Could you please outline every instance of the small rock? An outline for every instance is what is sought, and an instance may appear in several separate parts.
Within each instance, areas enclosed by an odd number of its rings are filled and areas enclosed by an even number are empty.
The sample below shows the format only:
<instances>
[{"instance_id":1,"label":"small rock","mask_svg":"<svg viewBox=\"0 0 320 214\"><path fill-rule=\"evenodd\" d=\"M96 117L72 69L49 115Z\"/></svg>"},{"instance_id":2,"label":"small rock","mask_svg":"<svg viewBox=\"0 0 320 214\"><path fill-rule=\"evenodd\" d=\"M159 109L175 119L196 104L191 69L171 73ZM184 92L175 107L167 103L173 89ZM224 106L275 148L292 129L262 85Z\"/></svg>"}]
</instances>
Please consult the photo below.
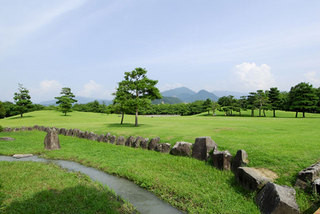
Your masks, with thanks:
<instances>
[{"instance_id":1,"label":"small rock","mask_svg":"<svg viewBox=\"0 0 320 214\"><path fill-rule=\"evenodd\" d=\"M116 145L125 145L125 137L123 136L119 136L117 140Z\"/></svg>"},{"instance_id":2,"label":"small rock","mask_svg":"<svg viewBox=\"0 0 320 214\"><path fill-rule=\"evenodd\" d=\"M157 138L152 138L148 145L148 150L155 150L157 145L160 141L160 137L155 137Z\"/></svg>"},{"instance_id":3,"label":"small rock","mask_svg":"<svg viewBox=\"0 0 320 214\"><path fill-rule=\"evenodd\" d=\"M192 156L192 157L197 159L200 160L207 160L207 159L209 156L209 152L211 152L213 150L217 150L217 144L209 137L200 137L195 139L195 144L193 145Z\"/></svg>"},{"instance_id":4,"label":"small rock","mask_svg":"<svg viewBox=\"0 0 320 214\"><path fill-rule=\"evenodd\" d=\"M66 135L67 130L65 128L61 128L59 131L59 134L64 135Z\"/></svg>"},{"instance_id":5,"label":"small rock","mask_svg":"<svg viewBox=\"0 0 320 214\"><path fill-rule=\"evenodd\" d=\"M140 147L143 149L147 149L148 148L148 144L149 138L143 138L140 143Z\"/></svg>"},{"instance_id":6,"label":"small rock","mask_svg":"<svg viewBox=\"0 0 320 214\"><path fill-rule=\"evenodd\" d=\"M98 136L97 140L98 142L102 142L105 136L106 135L102 134Z\"/></svg>"},{"instance_id":7,"label":"small rock","mask_svg":"<svg viewBox=\"0 0 320 214\"><path fill-rule=\"evenodd\" d=\"M295 186L299 187L303 189L309 188L311 183L312 184L316 179L320 178L320 162L315 164L314 164L307 168L299 172L299 174L298 174Z\"/></svg>"},{"instance_id":8,"label":"small rock","mask_svg":"<svg viewBox=\"0 0 320 214\"><path fill-rule=\"evenodd\" d=\"M314 181L312 185L313 189L313 192L319 195L320 195L320 178L319 178L315 180Z\"/></svg>"},{"instance_id":9,"label":"small rock","mask_svg":"<svg viewBox=\"0 0 320 214\"><path fill-rule=\"evenodd\" d=\"M230 170L231 166L231 164L232 156L229 151L214 151L212 155L212 157L213 165L217 168L221 170Z\"/></svg>"},{"instance_id":10,"label":"small rock","mask_svg":"<svg viewBox=\"0 0 320 214\"><path fill-rule=\"evenodd\" d=\"M138 136L134 142L132 142L131 147L135 148L139 148L141 143L141 141L143 138L139 136Z\"/></svg>"},{"instance_id":11,"label":"small rock","mask_svg":"<svg viewBox=\"0 0 320 214\"><path fill-rule=\"evenodd\" d=\"M134 143L132 142L135 142L135 138L132 136L131 136L126 140L125 145L125 146L132 147L130 146Z\"/></svg>"},{"instance_id":12,"label":"small rock","mask_svg":"<svg viewBox=\"0 0 320 214\"><path fill-rule=\"evenodd\" d=\"M29 131L32 131L33 129L33 127L27 127L28 132Z\"/></svg>"},{"instance_id":13,"label":"small rock","mask_svg":"<svg viewBox=\"0 0 320 214\"><path fill-rule=\"evenodd\" d=\"M9 137L0 137L0 141L12 141L16 139Z\"/></svg>"},{"instance_id":14,"label":"small rock","mask_svg":"<svg viewBox=\"0 0 320 214\"><path fill-rule=\"evenodd\" d=\"M171 144L167 143L160 143L156 145L155 151L157 151L163 153L168 153L170 152Z\"/></svg>"},{"instance_id":15,"label":"small rock","mask_svg":"<svg viewBox=\"0 0 320 214\"><path fill-rule=\"evenodd\" d=\"M236 179L240 185L241 185L246 189L251 191L255 191L261 189L266 183L274 181L275 178L277 178L277 175L271 171L266 169L259 169L247 167L238 167L236 175Z\"/></svg>"},{"instance_id":16,"label":"small rock","mask_svg":"<svg viewBox=\"0 0 320 214\"><path fill-rule=\"evenodd\" d=\"M232 161L231 166L231 168L232 172L236 173L238 167L242 167L247 166L248 162L249 164L248 155L245 150L238 150L236 154L236 155Z\"/></svg>"},{"instance_id":17,"label":"small rock","mask_svg":"<svg viewBox=\"0 0 320 214\"><path fill-rule=\"evenodd\" d=\"M261 213L266 214L298 214L300 213L299 208L297 204L295 199L295 195L296 193L294 189L287 186L281 186L270 182L265 185L265 187L257 194L256 199L256 203L257 205L260 209Z\"/></svg>"},{"instance_id":18,"label":"small rock","mask_svg":"<svg viewBox=\"0 0 320 214\"><path fill-rule=\"evenodd\" d=\"M3 131L6 132L12 132L13 131L12 128L8 127L6 127L6 129L5 127Z\"/></svg>"},{"instance_id":19,"label":"small rock","mask_svg":"<svg viewBox=\"0 0 320 214\"><path fill-rule=\"evenodd\" d=\"M116 141L116 136L112 135L110 137L110 141L108 141L112 144L114 144Z\"/></svg>"},{"instance_id":20,"label":"small rock","mask_svg":"<svg viewBox=\"0 0 320 214\"><path fill-rule=\"evenodd\" d=\"M47 134L44 140L44 145L46 150L55 150L60 149L60 143L57 131L54 129L49 129Z\"/></svg>"},{"instance_id":21,"label":"small rock","mask_svg":"<svg viewBox=\"0 0 320 214\"><path fill-rule=\"evenodd\" d=\"M15 154L11 157L15 158L19 158L17 159L22 158L31 157L34 155L32 154Z\"/></svg>"},{"instance_id":22,"label":"small rock","mask_svg":"<svg viewBox=\"0 0 320 214\"><path fill-rule=\"evenodd\" d=\"M191 156L192 152L192 143L184 142L177 142L173 147L170 152L170 154L178 156Z\"/></svg>"}]
</instances>

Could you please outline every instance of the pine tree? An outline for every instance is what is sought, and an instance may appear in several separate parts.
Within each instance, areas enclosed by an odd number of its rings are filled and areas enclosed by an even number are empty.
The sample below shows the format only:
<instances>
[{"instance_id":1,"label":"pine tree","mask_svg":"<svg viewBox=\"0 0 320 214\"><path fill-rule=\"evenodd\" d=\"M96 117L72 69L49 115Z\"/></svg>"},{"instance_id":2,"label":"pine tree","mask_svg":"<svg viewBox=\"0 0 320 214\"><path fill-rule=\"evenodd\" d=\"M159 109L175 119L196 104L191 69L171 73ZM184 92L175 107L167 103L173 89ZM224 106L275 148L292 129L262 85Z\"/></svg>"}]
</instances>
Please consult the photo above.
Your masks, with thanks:
<instances>
[{"instance_id":1,"label":"pine tree","mask_svg":"<svg viewBox=\"0 0 320 214\"><path fill-rule=\"evenodd\" d=\"M73 102L74 103L78 101L74 99L75 95L72 93L70 88L66 87L64 87L60 93L63 96L57 97L54 98L58 100L56 103L59 104L59 110L66 115L67 115L67 112L71 112Z\"/></svg>"},{"instance_id":2,"label":"pine tree","mask_svg":"<svg viewBox=\"0 0 320 214\"><path fill-rule=\"evenodd\" d=\"M273 111L273 117L277 117L276 116L275 112L280 108L281 102L280 95L280 91L275 87L271 88L270 89L268 92L268 97L270 102L270 106Z\"/></svg>"},{"instance_id":3,"label":"pine tree","mask_svg":"<svg viewBox=\"0 0 320 214\"><path fill-rule=\"evenodd\" d=\"M24 87L23 86L23 85L19 83L18 86L20 87L18 88L19 92L14 93L14 100L16 104L16 109L22 117L24 113L28 112L28 111L32 106L31 96L29 94L29 90Z\"/></svg>"}]
</instances>

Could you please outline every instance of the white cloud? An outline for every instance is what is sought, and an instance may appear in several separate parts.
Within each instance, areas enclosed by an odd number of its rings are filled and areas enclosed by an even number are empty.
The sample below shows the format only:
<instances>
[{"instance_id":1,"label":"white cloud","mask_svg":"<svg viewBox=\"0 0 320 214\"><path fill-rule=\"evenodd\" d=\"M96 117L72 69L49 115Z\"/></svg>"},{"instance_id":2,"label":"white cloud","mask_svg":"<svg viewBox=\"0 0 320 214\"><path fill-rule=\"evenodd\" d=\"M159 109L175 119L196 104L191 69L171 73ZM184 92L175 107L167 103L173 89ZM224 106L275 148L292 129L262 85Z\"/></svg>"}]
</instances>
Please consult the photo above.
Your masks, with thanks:
<instances>
[{"instance_id":1,"label":"white cloud","mask_svg":"<svg viewBox=\"0 0 320 214\"><path fill-rule=\"evenodd\" d=\"M30 89L30 95L32 96L32 100L36 101L37 102L41 101L50 100L54 99L54 97L59 96L61 90L63 86L61 83L55 80L44 80L40 82L39 85Z\"/></svg>"},{"instance_id":2,"label":"white cloud","mask_svg":"<svg viewBox=\"0 0 320 214\"><path fill-rule=\"evenodd\" d=\"M305 78L307 83L308 82L312 84L313 84L314 87L319 87L320 83L320 75L316 72L314 71L309 72L305 73Z\"/></svg>"},{"instance_id":3,"label":"white cloud","mask_svg":"<svg viewBox=\"0 0 320 214\"><path fill-rule=\"evenodd\" d=\"M92 80L91 79L88 83L84 84L83 89L78 93L79 95L80 96L93 98L104 99L110 99L113 97L111 96L112 92L111 91L106 89L101 85Z\"/></svg>"},{"instance_id":4,"label":"white cloud","mask_svg":"<svg viewBox=\"0 0 320 214\"><path fill-rule=\"evenodd\" d=\"M269 71L271 70L270 66L263 64L259 66L254 63L249 63L245 62L243 63L235 66L234 73L237 78L236 82L235 80L236 85L234 87L238 86L238 89L243 90L256 90L260 89L265 90L270 88L271 87L275 86L275 82L273 74Z\"/></svg>"}]
</instances>

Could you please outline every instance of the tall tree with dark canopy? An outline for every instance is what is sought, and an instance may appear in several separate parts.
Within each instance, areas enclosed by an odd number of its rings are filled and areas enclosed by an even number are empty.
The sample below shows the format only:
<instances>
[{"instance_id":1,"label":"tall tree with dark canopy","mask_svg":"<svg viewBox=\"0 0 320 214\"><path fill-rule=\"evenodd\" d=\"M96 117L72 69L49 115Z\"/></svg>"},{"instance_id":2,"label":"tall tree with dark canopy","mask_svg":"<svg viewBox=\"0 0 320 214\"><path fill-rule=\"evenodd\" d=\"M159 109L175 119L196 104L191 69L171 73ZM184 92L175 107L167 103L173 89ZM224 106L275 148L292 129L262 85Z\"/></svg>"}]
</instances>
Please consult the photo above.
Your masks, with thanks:
<instances>
[{"instance_id":1,"label":"tall tree with dark canopy","mask_svg":"<svg viewBox=\"0 0 320 214\"><path fill-rule=\"evenodd\" d=\"M257 106L259 110L259 117L261 117L261 110L263 110L264 116L266 116L265 113L265 109L267 109L268 101L269 103L268 98L266 94L263 90L257 90L256 95L256 99L255 101Z\"/></svg>"},{"instance_id":2,"label":"tall tree with dark canopy","mask_svg":"<svg viewBox=\"0 0 320 214\"><path fill-rule=\"evenodd\" d=\"M257 107L257 94L254 92L250 92L248 96L247 97L247 108L251 110L251 117L254 117L254 111Z\"/></svg>"},{"instance_id":3,"label":"tall tree with dark canopy","mask_svg":"<svg viewBox=\"0 0 320 214\"><path fill-rule=\"evenodd\" d=\"M71 112L73 102L74 103L78 101L74 99L75 95L72 93L70 88L66 87L64 87L60 93L62 96L54 98L58 100L56 103L59 104L59 110L66 115L67 115L67 112Z\"/></svg>"},{"instance_id":4,"label":"tall tree with dark canopy","mask_svg":"<svg viewBox=\"0 0 320 214\"><path fill-rule=\"evenodd\" d=\"M14 100L16 104L16 109L22 117L24 113L28 112L29 108L30 110L32 106L31 96L29 94L29 90L24 87L23 86L22 84L18 84L19 88L18 87L19 92L14 93Z\"/></svg>"},{"instance_id":5,"label":"tall tree with dark canopy","mask_svg":"<svg viewBox=\"0 0 320 214\"><path fill-rule=\"evenodd\" d=\"M120 112L122 116L121 115L121 120L120 124L122 125L124 120L124 114L128 112L130 109L130 101L129 101L131 98L132 97L127 86L127 85L122 82L119 82L118 84L118 88L117 88L115 93L112 94L115 96L113 103L116 112Z\"/></svg>"},{"instance_id":6,"label":"tall tree with dark canopy","mask_svg":"<svg viewBox=\"0 0 320 214\"><path fill-rule=\"evenodd\" d=\"M302 82L291 88L289 95L290 110L296 111L296 117L298 116L298 112L302 112L303 113L303 117L305 117L305 112L310 112L316 110L317 106L317 103L319 99L316 93L316 91L312 86L311 84L303 82Z\"/></svg>"},{"instance_id":7,"label":"tall tree with dark canopy","mask_svg":"<svg viewBox=\"0 0 320 214\"><path fill-rule=\"evenodd\" d=\"M208 110L208 116L210 113L211 108L212 110L212 104L213 104L211 100L209 98L207 99L206 100L203 105L204 105L204 108L207 112Z\"/></svg>"},{"instance_id":8,"label":"tall tree with dark canopy","mask_svg":"<svg viewBox=\"0 0 320 214\"><path fill-rule=\"evenodd\" d=\"M158 99L162 98L162 97L157 87L154 86L159 82L156 80L152 80L147 78L146 74L148 74L146 70L142 68L136 68L130 72L125 72L124 80L120 82L117 91L122 90L125 92L126 96L128 95L128 99L126 105L135 110L135 126L138 126L138 114L140 108L151 103L151 100ZM117 96L117 92L115 92L116 96L115 100L120 98ZM122 93L119 93L120 97Z\"/></svg>"},{"instance_id":9,"label":"tall tree with dark canopy","mask_svg":"<svg viewBox=\"0 0 320 214\"><path fill-rule=\"evenodd\" d=\"M272 88L270 88L270 89L267 94L268 94L269 102L270 102L270 106L273 111L273 117L276 117L276 110L280 109L281 105L280 92L278 89L279 88L274 87Z\"/></svg>"},{"instance_id":10,"label":"tall tree with dark canopy","mask_svg":"<svg viewBox=\"0 0 320 214\"><path fill-rule=\"evenodd\" d=\"M6 115L6 111L4 106L2 102L0 100L0 119L5 117Z\"/></svg>"}]
</instances>

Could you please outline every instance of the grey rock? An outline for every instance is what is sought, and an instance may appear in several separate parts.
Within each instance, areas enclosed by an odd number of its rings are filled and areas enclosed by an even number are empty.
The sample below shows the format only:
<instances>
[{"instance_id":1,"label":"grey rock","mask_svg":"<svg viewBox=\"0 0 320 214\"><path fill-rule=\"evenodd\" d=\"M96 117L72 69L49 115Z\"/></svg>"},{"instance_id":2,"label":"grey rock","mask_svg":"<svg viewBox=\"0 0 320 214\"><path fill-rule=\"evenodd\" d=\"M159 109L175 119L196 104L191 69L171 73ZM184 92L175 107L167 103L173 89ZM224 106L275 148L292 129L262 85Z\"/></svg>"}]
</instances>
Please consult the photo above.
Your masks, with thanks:
<instances>
[{"instance_id":1,"label":"grey rock","mask_svg":"<svg viewBox=\"0 0 320 214\"><path fill-rule=\"evenodd\" d=\"M73 129L72 136L75 137L79 137L80 130L78 129Z\"/></svg>"},{"instance_id":2,"label":"grey rock","mask_svg":"<svg viewBox=\"0 0 320 214\"><path fill-rule=\"evenodd\" d=\"M28 132L29 131L32 131L33 129L33 127L27 127Z\"/></svg>"},{"instance_id":3,"label":"grey rock","mask_svg":"<svg viewBox=\"0 0 320 214\"><path fill-rule=\"evenodd\" d=\"M3 131L6 132L12 132L13 131L12 128L8 127L6 127L6 129L5 127Z\"/></svg>"},{"instance_id":4,"label":"grey rock","mask_svg":"<svg viewBox=\"0 0 320 214\"><path fill-rule=\"evenodd\" d=\"M170 154L178 156L191 156L192 152L192 143L184 142L177 142L173 147L170 152Z\"/></svg>"},{"instance_id":5,"label":"grey rock","mask_svg":"<svg viewBox=\"0 0 320 214\"><path fill-rule=\"evenodd\" d=\"M61 128L59 132L59 134L64 135L66 135L67 130L65 128Z\"/></svg>"},{"instance_id":6,"label":"grey rock","mask_svg":"<svg viewBox=\"0 0 320 214\"><path fill-rule=\"evenodd\" d=\"M314 181L312 185L313 191L313 192L319 195L320 195L320 178L319 178L315 180Z\"/></svg>"},{"instance_id":7,"label":"grey rock","mask_svg":"<svg viewBox=\"0 0 320 214\"><path fill-rule=\"evenodd\" d=\"M33 128L35 130L39 130L39 126L38 125L34 125Z\"/></svg>"},{"instance_id":8,"label":"grey rock","mask_svg":"<svg viewBox=\"0 0 320 214\"><path fill-rule=\"evenodd\" d=\"M200 137L195 139L195 144L193 145L192 156L194 158L195 158L199 160L207 160L209 156L209 152L210 152L213 150L217 150L217 144L209 137Z\"/></svg>"},{"instance_id":9,"label":"grey rock","mask_svg":"<svg viewBox=\"0 0 320 214\"><path fill-rule=\"evenodd\" d=\"M98 139L98 135L92 132L90 132L87 137L89 137L86 139L96 141Z\"/></svg>"},{"instance_id":10,"label":"grey rock","mask_svg":"<svg viewBox=\"0 0 320 214\"><path fill-rule=\"evenodd\" d=\"M73 134L73 129L69 129L68 131L67 129L66 136L72 136Z\"/></svg>"},{"instance_id":11,"label":"grey rock","mask_svg":"<svg viewBox=\"0 0 320 214\"><path fill-rule=\"evenodd\" d=\"M140 147L143 149L148 149L149 138L143 138L140 143Z\"/></svg>"},{"instance_id":12,"label":"grey rock","mask_svg":"<svg viewBox=\"0 0 320 214\"><path fill-rule=\"evenodd\" d=\"M163 153L168 153L170 152L171 144L167 143L158 143L156 146L155 151L157 151Z\"/></svg>"},{"instance_id":13,"label":"grey rock","mask_svg":"<svg viewBox=\"0 0 320 214\"><path fill-rule=\"evenodd\" d=\"M99 136L97 140L99 142L103 142L103 140L105 136L106 135L103 134L99 135Z\"/></svg>"},{"instance_id":14,"label":"grey rock","mask_svg":"<svg viewBox=\"0 0 320 214\"><path fill-rule=\"evenodd\" d=\"M231 168L232 172L236 173L237 172L237 168L239 167L243 167L247 166L248 162L249 164L248 155L245 150L238 150L236 154L236 155L232 161L231 166Z\"/></svg>"},{"instance_id":15,"label":"grey rock","mask_svg":"<svg viewBox=\"0 0 320 214\"><path fill-rule=\"evenodd\" d=\"M221 170L230 170L231 168L231 164L232 156L229 151L215 151L212 153L212 157L213 165L217 168Z\"/></svg>"},{"instance_id":16,"label":"grey rock","mask_svg":"<svg viewBox=\"0 0 320 214\"><path fill-rule=\"evenodd\" d=\"M16 139L9 137L0 137L0 141L12 141Z\"/></svg>"},{"instance_id":17,"label":"grey rock","mask_svg":"<svg viewBox=\"0 0 320 214\"><path fill-rule=\"evenodd\" d=\"M19 129L22 131L26 131L27 129L28 128L23 126Z\"/></svg>"},{"instance_id":18,"label":"grey rock","mask_svg":"<svg viewBox=\"0 0 320 214\"><path fill-rule=\"evenodd\" d=\"M110 141L108 141L112 144L114 144L116 141L116 136L112 135L110 137Z\"/></svg>"},{"instance_id":19,"label":"grey rock","mask_svg":"<svg viewBox=\"0 0 320 214\"><path fill-rule=\"evenodd\" d=\"M132 136L131 136L128 138L127 139L125 143L125 146L127 146L131 147L133 143L133 141L134 143L136 139Z\"/></svg>"},{"instance_id":20,"label":"grey rock","mask_svg":"<svg viewBox=\"0 0 320 214\"><path fill-rule=\"evenodd\" d=\"M44 140L44 146L46 150L55 150L60 149L60 143L57 131L54 129L50 129L47 133L47 134Z\"/></svg>"},{"instance_id":21,"label":"grey rock","mask_svg":"<svg viewBox=\"0 0 320 214\"><path fill-rule=\"evenodd\" d=\"M131 147L135 148L139 148L142 140L143 138L139 136L134 140L136 141L132 142Z\"/></svg>"},{"instance_id":22,"label":"grey rock","mask_svg":"<svg viewBox=\"0 0 320 214\"><path fill-rule=\"evenodd\" d=\"M315 164L314 164L307 168L302 170L298 174L295 186L299 187L303 189L305 189L309 188L312 183L317 179L320 178L320 162Z\"/></svg>"},{"instance_id":23,"label":"grey rock","mask_svg":"<svg viewBox=\"0 0 320 214\"><path fill-rule=\"evenodd\" d=\"M78 136L80 138L85 138L85 132L83 131L79 131Z\"/></svg>"},{"instance_id":24,"label":"grey rock","mask_svg":"<svg viewBox=\"0 0 320 214\"><path fill-rule=\"evenodd\" d=\"M19 159L20 158L32 157L34 155L32 154L15 154L11 157Z\"/></svg>"},{"instance_id":25,"label":"grey rock","mask_svg":"<svg viewBox=\"0 0 320 214\"><path fill-rule=\"evenodd\" d=\"M117 140L116 145L125 145L125 137L123 136L119 136Z\"/></svg>"},{"instance_id":26,"label":"grey rock","mask_svg":"<svg viewBox=\"0 0 320 214\"><path fill-rule=\"evenodd\" d=\"M14 128L13 131L16 132L20 131L20 128Z\"/></svg>"},{"instance_id":27,"label":"grey rock","mask_svg":"<svg viewBox=\"0 0 320 214\"><path fill-rule=\"evenodd\" d=\"M240 167L237 169L236 178L236 179L240 185L244 187L246 189L251 191L255 191L260 189L266 184L269 182L271 182L275 179L266 176L265 174L261 173L258 169L247 167Z\"/></svg>"},{"instance_id":28,"label":"grey rock","mask_svg":"<svg viewBox=\"0 0 320 214\"><path fill-rule=\"evenodd\" d=\"M155 150L156 148L156 147L160 141L160 137L155 137L157 138L152 138L148 145L148 150Z\"/></svg>"},{"instance_id":29,"label":"grey rock","mask_svg":"<svg viewBox=\"0 0 320 214\"><path fill-rule=\"evenodd\" d=\"M257 205L260 209L261 213L266 214L298 214L300 213L299 208L296 202L295 197L296 193L294 189L287 186L281 186L270 182L266 184L266 186L257 194L256 199L256 203Z\"/></svg>"}]
</instances>

